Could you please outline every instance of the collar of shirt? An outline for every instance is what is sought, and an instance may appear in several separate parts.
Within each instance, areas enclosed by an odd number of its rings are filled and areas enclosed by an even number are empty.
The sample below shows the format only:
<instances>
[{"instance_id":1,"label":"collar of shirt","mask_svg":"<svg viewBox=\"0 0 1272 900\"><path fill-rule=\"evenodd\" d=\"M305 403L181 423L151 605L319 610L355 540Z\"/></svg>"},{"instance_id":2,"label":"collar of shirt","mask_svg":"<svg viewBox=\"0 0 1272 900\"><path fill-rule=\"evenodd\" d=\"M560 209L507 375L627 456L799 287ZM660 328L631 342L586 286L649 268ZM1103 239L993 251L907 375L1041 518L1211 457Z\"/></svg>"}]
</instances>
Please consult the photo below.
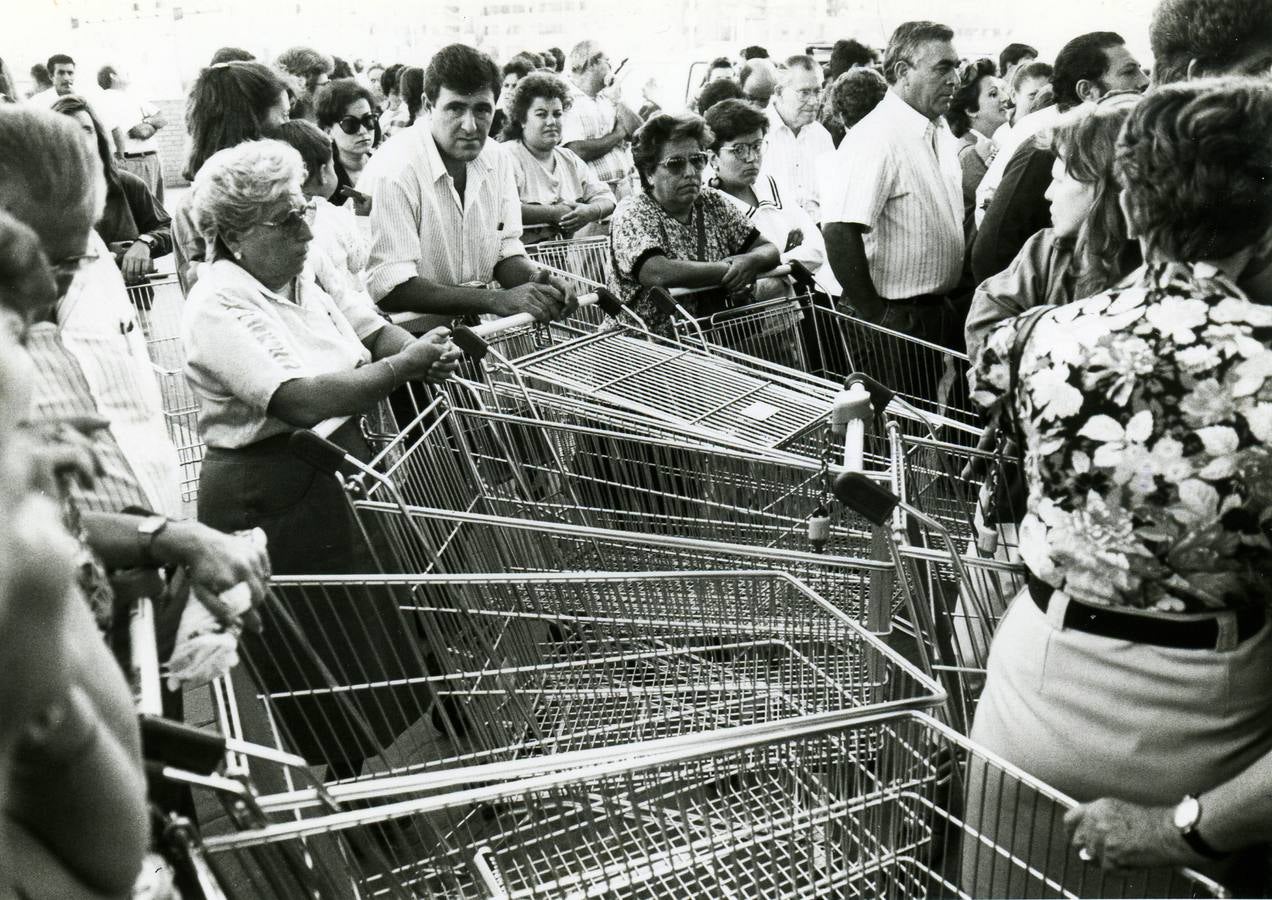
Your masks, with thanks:
<instances>
[{"instance_id":1,"label":"collar of shirt","mask_svg":"<svg viewBox=\"0 0 1272 900\"><path fill-rule=\"evenodd\" d=\"M434 182L450 176L438 147L431 131L431 122L428 115L422 115L413 127L419 129L419 138L422 142L425 156ZM492 142L487 138L477 158L466 164L469 179L465 189L466 194L477 189L486 175L490 173L491 167L486 157Z\"/></svg>"},{"instance_id":2,"label":"collar of shirt","mask_svg":"<svg viewBox=\"0 0 1272 900\"><path fill-rule=\"evenodd\" d=\"M306 262L304 272L293 281L296 288L294 300L272 290L267 287L241 266L230 260L222 258L211 263L211 267L215 270L219 283L261 293L269 299L279 303L297 306L302 305L302 289L310 269L310 262Z\"/></svg>"},{"instance_id":3,"label":"collar of shirt","mask_svg":"<svg viewBox=\"0 0 1272 900\"><path fill-rule=\"evenodd\" d=\"M906 102L894 91L890 89L876 108L885 117L917 138L925 138L930 127L934 125L938 132L944 130L944 118L939 118L934 121L929 119Z\"/></svg>"}]
</instances>

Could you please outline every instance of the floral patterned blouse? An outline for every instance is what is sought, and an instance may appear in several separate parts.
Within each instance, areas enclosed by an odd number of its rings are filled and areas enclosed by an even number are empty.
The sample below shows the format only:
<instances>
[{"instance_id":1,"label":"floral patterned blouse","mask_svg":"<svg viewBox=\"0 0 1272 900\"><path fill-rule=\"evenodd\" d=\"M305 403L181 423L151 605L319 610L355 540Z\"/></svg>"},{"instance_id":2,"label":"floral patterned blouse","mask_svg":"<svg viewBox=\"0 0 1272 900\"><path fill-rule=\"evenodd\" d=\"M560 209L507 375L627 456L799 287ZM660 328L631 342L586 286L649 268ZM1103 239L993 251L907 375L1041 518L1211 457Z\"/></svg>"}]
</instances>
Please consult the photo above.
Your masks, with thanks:
<instances>
[{"instance_id":1,"label":"floral patterned blouse","mask_svg":"<svg viewBox=\"0 0 1272 900\"><path fill-rule=\"evenodd\" d=\"M629 303L655 334L671 335L670 319L655 307L638 280L640 268L650 258L657 255L686 261L713 262L742 252L759 237L759 232L742 212L717 190L705 186L691 207L689 224L684 224L667 214L646 191L642 190L622 200L613 216L611 227L612 266L609 286L622 302ZM691 314L695 311L691 303L685 306Z\"/></svg>"},{"instance_id":2,"label":"floral patterned blouse","mask_svg":"<svg viewBox=\"0 0 1272 900\"><path fill-rule=\"evenodd\" d=\"M1021 349L1017 396L1008 399L1010 361L1020 319L1006 321L990 334L970 376L975 401L987 408L1006 401L1018 404L1025 445L1024 473L1028 489L1027 514L1020 528L1020 554L1033 575L1081 602L1173 612L1196 612L1272 601L1272 308L1252 303L1230 280L1209 264L1152 264L1144 267L1130 285L1042 313Z\"/></svg>"}]
</instances>

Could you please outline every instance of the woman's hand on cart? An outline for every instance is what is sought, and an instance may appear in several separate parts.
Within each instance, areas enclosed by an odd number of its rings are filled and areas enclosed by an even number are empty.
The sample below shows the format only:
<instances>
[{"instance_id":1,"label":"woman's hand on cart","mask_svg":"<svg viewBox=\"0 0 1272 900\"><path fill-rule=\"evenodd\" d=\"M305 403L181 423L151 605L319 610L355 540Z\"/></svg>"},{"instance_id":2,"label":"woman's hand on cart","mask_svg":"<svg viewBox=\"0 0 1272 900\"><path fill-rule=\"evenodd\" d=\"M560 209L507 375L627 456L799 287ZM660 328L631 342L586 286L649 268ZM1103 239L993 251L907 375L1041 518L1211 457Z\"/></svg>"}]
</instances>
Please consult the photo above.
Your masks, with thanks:
<instances>
[{"instance_id":1,"label":"woman's hand on cart","mask_svg":"<svg viewBox=\"0 0 1272 900\"><path fill-rule=\"evenodd\" d=\"M411 380L418 380L436 384L444 382L454 374L461 360L462 353L451 340L450 328L440 327L430 331L405 347L394 358L395 365L401 363L403 376Z\"/></svg>"},{"instance_id":2,"label":"woman's hand on cart","mask_svg":"<svg viewBox=\"0 0 1272 900\"><path fill-rule=\"evenodd\" d=\"M1173 822L1173 808L1143 806L1110 798L1103 798L1093 802L1079 805L1065 815L1064 823L1072 845L1082 860L1107 870L1119 870L1168 866L1195 865L1207 860L1190 848Z\"/></svg>"}]
</instances>

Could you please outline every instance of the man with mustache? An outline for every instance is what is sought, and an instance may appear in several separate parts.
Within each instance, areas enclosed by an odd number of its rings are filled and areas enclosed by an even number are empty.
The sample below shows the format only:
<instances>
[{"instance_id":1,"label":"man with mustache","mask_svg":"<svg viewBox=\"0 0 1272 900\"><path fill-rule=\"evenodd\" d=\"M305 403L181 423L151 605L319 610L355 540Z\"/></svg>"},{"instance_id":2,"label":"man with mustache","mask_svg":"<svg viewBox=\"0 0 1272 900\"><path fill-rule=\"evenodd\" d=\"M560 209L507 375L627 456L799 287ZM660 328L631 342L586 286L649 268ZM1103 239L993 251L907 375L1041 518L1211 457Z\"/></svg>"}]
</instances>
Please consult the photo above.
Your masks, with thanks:
<instances>
[{"instance_id":1,"label":"man with mustache","mask_svg":"<svg viewBox=\"0 0 1272 900\"><path fill-rule=\"evenodd\" d=\"M372 240L368 270L368 290L385 312L413 312L433 316L428 328L458 317L487 313L504 316L528 312L541 322L566 316L576 304L573 289L558 279L542 279L524 252L520 206L511 159L487 138L501 86L500 71L489 57L471 47L455 43L440 50L430 62L424 77L424 116L381 149L370 161L363 178L374 187L370 224ZM499 289L485 289L489 282L498 282Z\"/></svg>"}]
</instances>

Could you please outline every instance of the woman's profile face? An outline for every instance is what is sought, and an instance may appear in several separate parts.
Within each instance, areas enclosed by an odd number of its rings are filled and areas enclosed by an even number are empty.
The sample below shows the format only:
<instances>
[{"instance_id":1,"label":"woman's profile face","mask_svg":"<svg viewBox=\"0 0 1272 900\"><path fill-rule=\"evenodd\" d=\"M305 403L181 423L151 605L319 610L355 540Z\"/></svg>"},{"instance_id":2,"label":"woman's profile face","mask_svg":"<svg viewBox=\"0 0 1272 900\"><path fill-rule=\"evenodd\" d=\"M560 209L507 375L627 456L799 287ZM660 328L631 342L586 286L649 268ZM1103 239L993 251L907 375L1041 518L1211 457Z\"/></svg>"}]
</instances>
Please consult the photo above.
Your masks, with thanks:
<instances>
[{"instance_id":1,"label":"woman's profile face","mask_svg":"<svg viewBox=\"0 0 1272 900\"><path fill-rule=\"evenodd\" d=\"M1053 228L1059 237L1075 238L1094 206L1096 185L1077 180L1069 173L1064 160L1058 156L1052 166L1052 180L1044 195L1050 203Z\"/></svg>"},{"instance_id":2,"label":"woman's profile face","mask_svg":"<svg viewBox=\"0 0 1272 900\"><path fill-rule=\"evenodd\" d=\"M713 160L717 176L724 187L748 187L754 183L760 171L764 136L761 130L757 129L723 141Z\"/></svg>"},{"instance_id":3,"label":"woman's profile face","mask_svg":"<svg viewBox=\"0 0 1272 900\"><path fill-rule=\"evenodd\" d=\"M239 236L236 249L239 255L236 260L265 286L276 289L299 275L304 267L309 243L314 236L310 226L311 218L306 222L307 203L302 194L280 198L270 203L263 212L263 224L255 225Z\"/></svg>"},{"instance_id":4,"label":"woman's profile face","mask_svg":"<svg viewBox=\"0 0 1272 900\"><path fill-rule=\"evenodd\" d=\"M1048 79L1042 78L1028 78L1022 82L1015 94L1015 108L1013 121L1017 122L1032 111L1037 98L1042 89L1049 83Z\"/></svg>"},{"instance_id":5,"label":"woman's profile face","mask_svg":"<svg viewBox=\"0 0 1272 900\"><path fill-rule=\"evenodd\" d=\"M523 140L530 149L542 152L548 151L556 147L561 141L561 125L564 113L562 100L554 97L535 97L527 111L523 126Z\"/></svg>"},{"instance_id":6,"label":"woman's profile face","mask_svg":"<svg viewBox=\"0 0 1272 900\"><path fill-rule=\"evenodd\" d=\"M274 103L266 111L261 123L263 128L275 128L290 120L290 101L287 93L284 89L279 94Z\"/></svg>"},{"instance_id":7,"label":"woman's profile face","mask_svg":"<svg viewBox=\"0 0 1272 900\"><path fill-rule=\"evenodd\" d=\"M651 193L656 202L669 211L687 209L702 191L702 174L706 161L706 155L695 138L685 137L666 142L660 150L657 162L649 176Z\"/></svg>"}]
</instances>

